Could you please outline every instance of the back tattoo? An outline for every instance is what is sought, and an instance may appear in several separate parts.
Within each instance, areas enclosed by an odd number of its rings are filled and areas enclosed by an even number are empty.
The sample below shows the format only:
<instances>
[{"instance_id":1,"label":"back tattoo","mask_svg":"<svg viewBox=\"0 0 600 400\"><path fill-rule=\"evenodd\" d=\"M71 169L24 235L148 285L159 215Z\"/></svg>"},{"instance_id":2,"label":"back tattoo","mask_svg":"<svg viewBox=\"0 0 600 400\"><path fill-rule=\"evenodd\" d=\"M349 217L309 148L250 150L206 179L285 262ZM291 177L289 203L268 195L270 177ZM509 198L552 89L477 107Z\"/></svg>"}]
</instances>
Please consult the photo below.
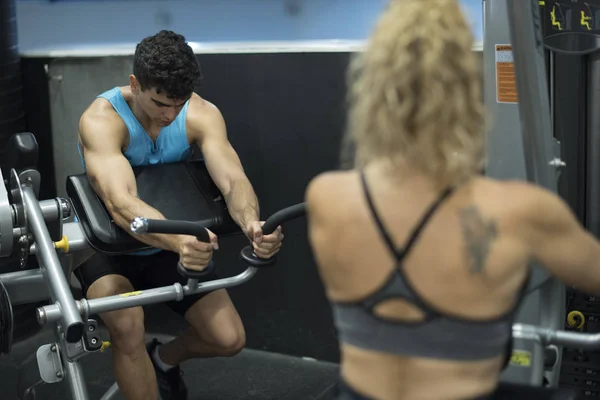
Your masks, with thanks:
<instances>
[{"instance_id":1,"label":"back tattoo","mask_svg":"<svg viewBox=\"0 0 600 400\"><path fill-rule=\"evenodd\" d=\"M498 231L496 222L492 220L485 220L476 206L468 206L460 211L459 217L461 226L462 234L466 245L469 258L469 268L472 273L481 273L484 269L486 260L494 240L498 236Z\"/></svg>"}]
</instances>

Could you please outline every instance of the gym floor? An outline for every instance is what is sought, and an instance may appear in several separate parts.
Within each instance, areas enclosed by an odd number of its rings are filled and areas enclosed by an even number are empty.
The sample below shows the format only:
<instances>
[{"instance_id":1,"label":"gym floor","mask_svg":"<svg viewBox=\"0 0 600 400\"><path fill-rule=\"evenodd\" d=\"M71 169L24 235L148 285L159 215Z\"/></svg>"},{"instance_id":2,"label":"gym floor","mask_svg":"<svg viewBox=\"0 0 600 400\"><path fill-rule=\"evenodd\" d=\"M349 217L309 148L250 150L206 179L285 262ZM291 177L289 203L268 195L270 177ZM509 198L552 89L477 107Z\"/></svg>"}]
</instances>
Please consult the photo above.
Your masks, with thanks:
<instances>
[{"instance_id":1,"label":"gym floor","mask_svg":"<svg viewBox=\"0 0 600 400\"><path fill-rule=\"evenodd\" d=\"M247 349L234 357L193 360L186 361L182 365L185 380L190 392L190 400L208 399L213 400L259 399L298 400L321 400L334 399L336 394L335 387L339 371L337 364L310 360L262 351ZM17 389L20 379L38 375L35 352L40 345L51 343L54 339L52 330L44 329L35 335L13 345L10 356L0 356L0 386L2 390L0 397L4 400L17 400ZM86 380L90 400L97 400L114 382L110 354L97 352L84 357L81 362ZM171 311L164 305L152 306L152 311L145 314L153 316L147 322L148 341L153 337L168 341L169 336L160 322L167 320L172 321ZM64 381L56 384L41 385L36 390L36 400L69 400L69 393ZM184 327L182 320L181 325L175 327L170 322L169 329L171 334L180 330ZM106 340L108 335L102 334ZM120 394L117 399L122 400Z\"/></svg>"}]
</instances>

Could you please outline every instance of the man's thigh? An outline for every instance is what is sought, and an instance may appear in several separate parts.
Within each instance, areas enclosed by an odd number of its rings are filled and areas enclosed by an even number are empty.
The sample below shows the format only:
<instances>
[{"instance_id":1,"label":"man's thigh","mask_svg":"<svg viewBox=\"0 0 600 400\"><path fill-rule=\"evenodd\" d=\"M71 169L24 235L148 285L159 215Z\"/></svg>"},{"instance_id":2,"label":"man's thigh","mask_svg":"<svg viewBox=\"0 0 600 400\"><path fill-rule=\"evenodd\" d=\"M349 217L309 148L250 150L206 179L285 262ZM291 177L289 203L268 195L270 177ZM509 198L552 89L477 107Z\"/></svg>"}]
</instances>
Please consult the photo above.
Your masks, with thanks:
<instances>
[{"instance_id":1,"label":"man's thigh","mask_svg":"<svg viewBox=\"0 0 600 400\"><path fill-rule=\"evenodd\" d=\"M219 289L204 296L195 302L187 311L185 315L186 320L194 327L197 334L203 341L217 345L221 347L233 347L241 343L245 342L245 333L243 323L234 305L225 289Z\"/></svg>"},{"instance_id":2,"label":"man's thigh","mask_svg":"<svg viewBox=\"0 0 600 400\"><path fill-rule=\"evenodd\" d=\"M101 298L134 291L135 287L136 276L128 266L135 263L135 260L131 260L126 256L109 256L101 253L97 253L76 270L75 274L81 284L83 292L85 298L90 299ZM138 326L143 327L143 311L141 307L134 307L101 313L99 316L113 333L117 330L132 326L132 320Z\"/></svg>"},{"instance_id":3,"label":"man's thigh","mask_svg":"<svg viewBox=\"0 0 600 400\"><path fill-rule=\"evenodd\" d=\"M75 270L74 274L80 283L84 297L89 298L95 298L109 296L122 293L133 290L136 286L136 278L128 266L130 263L125 255L111 256L101 253L96 253Z\"/></svg>"}]
</instances>

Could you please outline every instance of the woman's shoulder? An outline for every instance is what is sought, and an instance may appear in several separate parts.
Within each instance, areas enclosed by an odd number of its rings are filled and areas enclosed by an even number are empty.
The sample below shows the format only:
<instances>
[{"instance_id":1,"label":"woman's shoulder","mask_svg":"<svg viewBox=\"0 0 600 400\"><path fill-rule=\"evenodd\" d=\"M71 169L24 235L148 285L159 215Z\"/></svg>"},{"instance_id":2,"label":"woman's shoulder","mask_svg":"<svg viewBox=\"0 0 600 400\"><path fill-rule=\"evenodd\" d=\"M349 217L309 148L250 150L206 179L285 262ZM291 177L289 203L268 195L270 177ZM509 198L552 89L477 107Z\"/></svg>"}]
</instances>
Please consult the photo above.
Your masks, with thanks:
<instances>
[{"instance_id":1,"label":"woman's shoulder","mask_svg":"<svg viewBox=\"0 0 600 400\"><path fill-rule=\"evenodd\" d=\"M328 188L333 189L344 189L350 182L359 180L359 172L354 170L344 170L340 171L336 170L334 171L327 171L319 174L312 178L307 187L307 193L312 190L322 191Z\"/></svg>"},{"instance_id":2,"label":"woman's shoulder","mask_svg":"<svg viewBox=\"0 0 600 400\"><path fill-rule=\"evenodd\" d=\"M360 193L359 189L360 181L359 172L354 170L347 171L330 171L324 172L314 177L309 183L306 189L305 198L309 212L317 212L322 211L331 214L334 210L341 211L346 209L356 203Z\"/></svg>"},{"instance_id":3,"label":"woman's shoulder","mask_svg":"<svg viewBox=\"0 0 600 400\"><path fill-rule=\"evenodd\" d=\"M482 177L475 182L475 193L480 196L493 197L497 198L506 204L525 205L535 204L542 200L550 198L559 199L558 195L543 187L527 181L515 179L505 180L499 180L486 177Z\"/></svg>"},{"instance_id":4,"label":"woman's shoulder","mask_svg":"<svg viewBox=\"0 0 600 400\"><path fill-rule=\"evenodd\" d=\"M468 197L465 201L473 202L502 215L521 217L525 214L530 214L534 210L539 208L545 211L549 208L542 205L562 202L559 196L547 189L523 180L500 180L482 176L475 179L466 187L462 187L460 191ZM346 171L329 171L318 174L309 183L306 189L305 198L308 213L320 219L326 219L340 221L353 218L364 206L364 193L361 187L359 171L353 170Z\"/></svg>"},{"instance_id":5,"label":"woman's shoulder","mask_svg":"<svg viewBox=\"0 0 600 400\"><path fill-rule=\"evenodd\" d=\"M322 250L326 248L334 249L354 231L358 223L363 212L364 196L360 188L360 176L358 171L333 171L319 174L308 185L305 196L306 200L307 219L312 240L319 242L318 248Z\"/></svg>"},{"instance_id":6,"label":"woman's shoulder","mask_svg":"<svg viewBox=\"0 0 600 400\"><path fill-rule=\"evenodd\" d=\"M489 178L481 178L474 184L473 195L474 202L496 217L520 227L524 228L530 223L537 224L548 219L554 214L565 210L569 208L566 202L557 194L546 188L524 180L497 180Z\"/></svg>"}]
</instances>

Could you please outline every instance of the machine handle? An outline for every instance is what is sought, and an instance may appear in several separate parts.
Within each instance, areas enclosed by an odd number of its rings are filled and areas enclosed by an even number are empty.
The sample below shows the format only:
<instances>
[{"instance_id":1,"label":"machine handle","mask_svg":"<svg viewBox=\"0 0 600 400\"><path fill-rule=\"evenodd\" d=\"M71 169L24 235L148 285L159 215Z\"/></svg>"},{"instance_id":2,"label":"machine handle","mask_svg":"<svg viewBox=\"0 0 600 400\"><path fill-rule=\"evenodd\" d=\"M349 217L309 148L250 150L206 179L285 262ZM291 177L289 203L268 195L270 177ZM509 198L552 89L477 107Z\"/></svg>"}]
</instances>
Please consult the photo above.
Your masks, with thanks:
<instances>
[{"instance_id":1,"label":"machine handle","mask_svg":"<svg viewBox=\"0 0 600 400\"><path fill-rule=\"evenodd\" d=\"M265 222L262 227L263 234L268 235L274 232L278 226L303 216L306 214L306 203L304 202L283 209L278 211L269 217ZM258 268L271 266L275 264L277 260L277 256L274 256L268 259L261 258L256 255L252 246L248 244L240 253L240 258L246 263L251 266Z\"/></svg>"},{"instance_id":2,"label":"machine handle","mask_svg":"<svg viewBox=\"0 0 600 400\"><path fill-rule=\"evenodd\" d=\"M138 234L145 233L156 233L169 234L190 235L195 236L198 240L206 243L210 242L208 231L202 224L196 222L179 220L167 220L149 219L141 217L135 217L130 226L131 231ZM212 273L215 268L213 261L211 260L205 269L201 271L192 270L185 268L181 262L178 262L177 267L178 272L183 276L189 279L198 279Z\"/></svg>"},{"instance_id":3,"label":"machine handle","mask_svg":"<svg viewBox=\"0 0 600 400\"><path fill-rule=\"evenodd\" d=\"M209 234L205 227L201 224L196 222L179 220L169 220L149 219L141 217L135 217L132 222L130 228L132 232L140 234L143 233L157 233L168 234L189 235L196 236L198 240L206 243L210 242Z\"/></svg>"},{"instance_id":4,"label":"machine handle","mask_svg":"<svg viewBox=\"0 0 600 400\"><path fill-rule=\"evenodd\" d=\"M589 333L580 333L576 332L555 330L538 326L529 325L517 323L512 326L513 337L539 341L545 345L559 345L584 349L593 349L595 350L600 348L600 333L591 334Z\"/></svg>"},{"instance_id":5,"label":"machine handle","mask_svg":"<svg viewBox=\"0 0 600 400\"><path fill-rule=\"evenodd\" d=\"M264 234L268 235L274 232L277 227L282 224L298 218L304 216L306 213L306 203L303 202L283 209L278 211L269 217L265 222L262 228Z\"/></svg>"},{"instance_id":6,"label":"machine handle","mask_svg":"<svg viewBox=\"0 0 600 400\"><path fill-rule=\"evenodd\" d=\"M141 217L135 217L130 226L131 231L138 234L149 233L179 234L196 236L199 240L207 243L210 242L208 232L204 226L196 222L177 220L165 220L149 219ZM306 203L303 202L283 209L278 211L269 217L262 226L263 234L267 235L273 233L277 227L286 222L305 216L306 212ZM240 257L248 264L255 267L264 267L272 265L276 262L276 256L266 259L259 258L254 252L252 246L247 246L240 252ZM180 262L177 266L179 273L188 278L200 278L213 272L214 268L214 264L212 260L204 271L192 271L185 268Z\"/></svg>"},{"instance_id":7,"label":"machine handle","mask_svg":"<svg viewBox=\"0 0 600 400\"><path fill-rule=\"evenodd\" d=\"M207 275L209 275L214 272L215 266L213 260L210 260L208 264L204 270L200 271L192 270L185 267L183 265L181 262L178 262L177 267L178 272L183 276L188 279L199 279Z\"/></svg>"}]
</instances>

